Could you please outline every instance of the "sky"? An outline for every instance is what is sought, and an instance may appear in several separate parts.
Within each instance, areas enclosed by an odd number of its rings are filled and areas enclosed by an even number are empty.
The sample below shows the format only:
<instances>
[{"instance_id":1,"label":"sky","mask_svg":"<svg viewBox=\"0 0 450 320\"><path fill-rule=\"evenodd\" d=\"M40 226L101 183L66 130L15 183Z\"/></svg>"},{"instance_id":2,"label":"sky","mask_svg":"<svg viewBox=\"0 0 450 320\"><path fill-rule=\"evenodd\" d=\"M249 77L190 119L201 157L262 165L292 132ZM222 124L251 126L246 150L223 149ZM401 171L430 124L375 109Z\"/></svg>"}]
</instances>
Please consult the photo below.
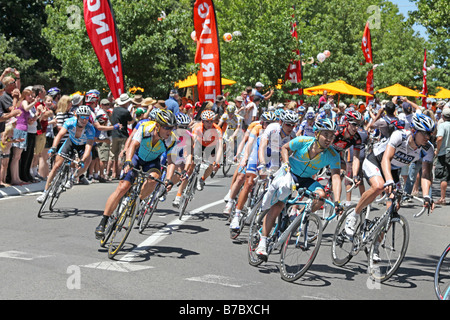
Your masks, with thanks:
<instances>
[{"instance_id":1,"label":"sky","mask_svg":"<svg viewBox=\"0 0 450 320\"><path fill-rule=\"evenodd\" d=\"M415 3L411 2L408 0L390 0L390 1L398 6L400 13L401 13L406 17L408 17L408 11L413 11L417 8L416 7ZM426 39L428 39L428 37L426 33L426 29L422 26L416 24L412 27L415 31L419 32L420 35Z\"/></svg>"}]
</instances>

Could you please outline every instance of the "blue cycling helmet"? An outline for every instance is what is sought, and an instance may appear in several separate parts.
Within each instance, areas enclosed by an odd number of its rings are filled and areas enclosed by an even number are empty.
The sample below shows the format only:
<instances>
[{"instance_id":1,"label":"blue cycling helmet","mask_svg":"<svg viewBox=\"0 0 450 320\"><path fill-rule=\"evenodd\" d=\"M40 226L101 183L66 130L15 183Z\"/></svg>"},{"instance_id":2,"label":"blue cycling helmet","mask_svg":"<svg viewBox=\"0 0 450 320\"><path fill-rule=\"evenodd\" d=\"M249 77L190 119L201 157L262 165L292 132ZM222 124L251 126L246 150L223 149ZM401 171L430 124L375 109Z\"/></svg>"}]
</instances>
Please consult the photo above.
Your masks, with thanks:
<instances>
[{"instance_id":1,"label":"blue cycling helmet","mask_svg":"<svg viewBox=\"0 0 450 320\"><path fill-rule=\"evenodd\" d=\"M56 87L53 87L49 89L47 93L49 95L53 97L56 96L56 95L61 93L60 89Z\"/></svg>"},{"instance_id":2,"label":"blue cycling helmet","mask_svg":"<svg viewBox=\"0 0 450 320\"><path fill-rule=\"evenodd\" d=\"M189 115L179 112L176 116L176 121L178 126L187 126L189 125L191 121L191 117Z\"/></svg>"},{"instance_id":3,"label":"blue cycling helmet","mask_svg":"<svg viewBox=\"0 0 450 320\"><path fill-rule=\"evenodd\" d=\"M322 119L320 119L316 120L314 124L313 129L314 132L321 131L336 131L336 123L330 119L326 118Z\"/></svg>"},{"instance_id":4,"label":"blue cycling helmet","mask_svg":"<svg viewBox=\"0 0 450 320\"><path fill-rule=\"evenodd\" d=\"M275 111L275 116L276 120L281 120L282 116L284 115L285 111L284 109L278 109L276 110Z\"/></svg>"},{"instance_id":5,"label":"blue cycling helmet","mask_svg":"<svg viewBox=\"0 0 450 320\"><path fill-rule=\"evenodd\" d=\"M431 133L433 132L435 128L435 124L433 120L429 117L423 114L414 113L413 117L412 118L411 127L413 128L417 131L422 131L426 132Z\"/></svg>"}]
</instances>

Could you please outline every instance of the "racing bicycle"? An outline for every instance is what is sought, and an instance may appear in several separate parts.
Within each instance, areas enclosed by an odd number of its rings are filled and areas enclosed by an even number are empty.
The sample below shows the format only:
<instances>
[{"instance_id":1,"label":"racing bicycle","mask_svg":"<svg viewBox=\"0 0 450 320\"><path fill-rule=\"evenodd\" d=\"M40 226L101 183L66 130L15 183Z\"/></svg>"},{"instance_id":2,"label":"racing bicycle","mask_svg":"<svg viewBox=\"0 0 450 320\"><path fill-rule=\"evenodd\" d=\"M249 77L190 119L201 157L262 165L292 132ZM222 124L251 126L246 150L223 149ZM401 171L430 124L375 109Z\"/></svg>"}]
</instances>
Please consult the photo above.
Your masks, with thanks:
<instances>
[{"instance_id":1,"label":"racing bicycle","mask_svg":"<svg viewBox=\"0 0 450 320\"><path fill-rule=\"evenodd\" d=\"M437 296L439 300L450 300L450 243L442 254L437 265L435 273L434 280L435 291Z\"/></svg>"}]
</instances>

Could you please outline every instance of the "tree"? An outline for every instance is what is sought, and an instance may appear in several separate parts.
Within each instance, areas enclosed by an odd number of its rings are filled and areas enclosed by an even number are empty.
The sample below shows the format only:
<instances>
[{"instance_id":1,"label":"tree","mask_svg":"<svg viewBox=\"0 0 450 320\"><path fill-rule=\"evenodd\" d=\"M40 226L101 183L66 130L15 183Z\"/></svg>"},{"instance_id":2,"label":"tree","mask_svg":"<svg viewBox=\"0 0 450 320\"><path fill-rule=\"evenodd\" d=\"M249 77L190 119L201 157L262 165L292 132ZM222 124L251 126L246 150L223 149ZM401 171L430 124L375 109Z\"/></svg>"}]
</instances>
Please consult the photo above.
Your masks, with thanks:
<instances>
[{"instance_id":1,"label":"tree","mask_svg":"<svg viewBox=\"0 0 450 320\"><path fill-rule=\"evenodd\" d=\"M121 0L111 1L115 16L122 48L123 70L125 77L125 83L128 88L136 86L144 88L146 95L165 99L174 82L187 76L189 71L190 56L185 44L192 28L192 11L190 1L186 0L173 0L149 1L137 0L133 1ZM73 90L86 91L93 88L109 90L99 63L86 32L83 17L83 9L81 4L74 5L71 0L57 0L46 6L47 20L47 25L42 32L52 45L52 54L62 62L62 76L72 79L74 86ZM165 19L159 19L162 15L163 10L165 14Z\"/></svg>"}]
</instances>

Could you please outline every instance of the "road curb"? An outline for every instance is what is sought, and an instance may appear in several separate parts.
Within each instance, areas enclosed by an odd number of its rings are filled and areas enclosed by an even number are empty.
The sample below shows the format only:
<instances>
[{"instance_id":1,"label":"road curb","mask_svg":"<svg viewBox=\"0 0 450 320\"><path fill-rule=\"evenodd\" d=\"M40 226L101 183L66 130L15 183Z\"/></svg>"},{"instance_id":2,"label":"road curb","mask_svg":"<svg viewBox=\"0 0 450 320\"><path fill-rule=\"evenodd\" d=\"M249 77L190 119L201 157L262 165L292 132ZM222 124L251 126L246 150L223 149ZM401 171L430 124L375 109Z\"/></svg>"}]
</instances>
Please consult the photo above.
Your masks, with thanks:
<instances>
[{"instance_id":1,"label":"road curb","mask_svg":"<svg viewBox=\"0 0 450 320\"><path fill-rule=\"evenodd\" d=\"M24 194L43 191L45 186L45 181L40 181L40 182L28 184L29 185L19 186L14 186L2 188L0 190L0 199L3 198L14 196L24 195Z\"/></svg>"}]
</instances>

